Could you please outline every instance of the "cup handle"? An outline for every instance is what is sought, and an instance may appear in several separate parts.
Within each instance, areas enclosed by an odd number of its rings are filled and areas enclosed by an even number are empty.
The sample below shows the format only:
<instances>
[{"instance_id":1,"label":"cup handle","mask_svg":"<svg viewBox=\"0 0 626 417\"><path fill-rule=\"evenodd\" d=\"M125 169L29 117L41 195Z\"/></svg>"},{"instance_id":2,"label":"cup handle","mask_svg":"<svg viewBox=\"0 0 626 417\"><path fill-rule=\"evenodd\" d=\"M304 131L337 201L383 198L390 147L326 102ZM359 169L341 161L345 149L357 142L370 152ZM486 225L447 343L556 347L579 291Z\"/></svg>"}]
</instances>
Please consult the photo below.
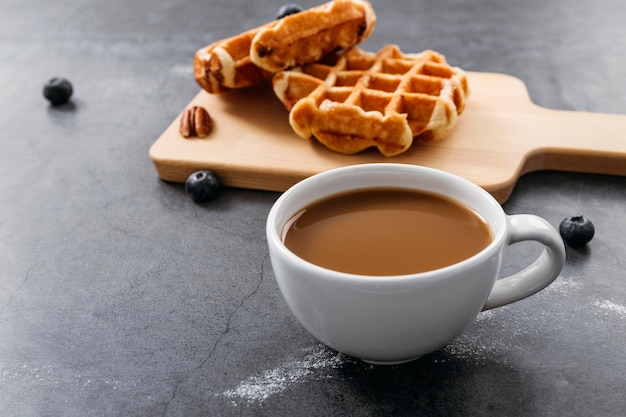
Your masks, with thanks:
<instances>
[{"instance_id":1,"label":"cup handle","mask_svg":"<svg viewBox=\"0 0 626 417\"><path fill-rule=\"evenodd\" d=\"M496 280L493 288L482 310L496 308L517 301L539 292L555 280L561 271L565 261L565 247L562 239L554 227L541 217L529 214L507 215L508 229L507 246L520 241L538 241L546 247L536 261L521 271L510 276Z\"/></svg>"}]
</instances>

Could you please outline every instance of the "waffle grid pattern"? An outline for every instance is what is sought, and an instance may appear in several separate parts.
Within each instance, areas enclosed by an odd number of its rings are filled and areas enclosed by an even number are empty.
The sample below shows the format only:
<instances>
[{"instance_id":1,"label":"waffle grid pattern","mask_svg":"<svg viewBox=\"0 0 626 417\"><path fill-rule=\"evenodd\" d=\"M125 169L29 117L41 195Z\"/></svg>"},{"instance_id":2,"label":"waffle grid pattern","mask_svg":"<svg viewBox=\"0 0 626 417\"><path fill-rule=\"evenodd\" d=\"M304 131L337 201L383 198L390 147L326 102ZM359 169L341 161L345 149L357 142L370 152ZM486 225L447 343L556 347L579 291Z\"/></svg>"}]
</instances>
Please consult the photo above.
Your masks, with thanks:
<instances>
[{"instance_id":1,"label":"waffle grid pattern","mask_svg":"<svg viewBox=\"0 0 626 417\"><path fill-rule=\"evenodd\" d=\"M421 141L431 141L446 136L456 123L458 115L462 113L469 90L464 72L447 64L443 56L430 50L417 54L403 54L396 45L388 45L375 54L355 48L327 58L323 61L304 66L296 71L285 71L274 76L274 86L276 94L290 111L290 122L295 131L304 138L314 136L327 147L342 153L355 153L375 145L384 155L392 156L405 151L412 143L414 138Z\"/></svg>"}]
</instances>

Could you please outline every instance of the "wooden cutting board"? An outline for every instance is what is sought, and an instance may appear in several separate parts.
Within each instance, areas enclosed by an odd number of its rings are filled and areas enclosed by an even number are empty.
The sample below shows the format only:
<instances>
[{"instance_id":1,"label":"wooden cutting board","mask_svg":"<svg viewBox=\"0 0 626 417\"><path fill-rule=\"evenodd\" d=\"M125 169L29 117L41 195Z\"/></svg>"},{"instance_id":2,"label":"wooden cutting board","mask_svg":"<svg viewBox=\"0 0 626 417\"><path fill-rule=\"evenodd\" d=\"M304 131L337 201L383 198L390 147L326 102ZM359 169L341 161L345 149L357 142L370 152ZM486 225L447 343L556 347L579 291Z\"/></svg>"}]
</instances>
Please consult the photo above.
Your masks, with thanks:
<instances>
[{"instance_id":1,"label":"wooden cutting board","mask_svg":"<svg viewBox=\"0 0 626 417\"><path fill-rule=\"evenodd\" d=\"M425 144L414 144L410 150L398 156L387 158L372 149L356 155L343 155L332 152L314 140L305 140L294 134L288 122L288 113L267 85L215 95L202 91L188 104L205 106L214 120L214 130L208 137L184 139L178 132L179 115L151 147L149 153L160 179L183 183L191 173L200 169L212 169L223 184L234 187L280 191L313 174L340 166L376 162L394 162L421 165L440 169L462 176L486 189L502 203L508 199L518 178L528 172L545 169L619 175L626 175L626 115L618 115L552 110L533 105L523 81L505 74L469 72L468 76L471 92L466 108L452 133L439 141Z\"/></svg>"}]
</instances>

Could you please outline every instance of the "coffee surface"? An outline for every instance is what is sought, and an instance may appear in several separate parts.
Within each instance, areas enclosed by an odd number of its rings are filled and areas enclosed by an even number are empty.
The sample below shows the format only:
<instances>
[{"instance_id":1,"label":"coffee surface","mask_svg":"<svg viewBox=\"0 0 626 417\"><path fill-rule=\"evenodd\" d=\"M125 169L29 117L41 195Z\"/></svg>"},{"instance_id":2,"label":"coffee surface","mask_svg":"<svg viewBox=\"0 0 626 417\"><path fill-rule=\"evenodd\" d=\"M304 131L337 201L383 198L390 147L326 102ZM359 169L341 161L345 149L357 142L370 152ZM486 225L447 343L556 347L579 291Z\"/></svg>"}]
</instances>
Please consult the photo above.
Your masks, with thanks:
<instances>
[{"instance_id":1,"label":"coffee surface","mask_svg":"<svg viewBox=\"0 0 626 417\"><path fill-rule=\"evenodd\" d=\"M466 206L445 197L415 190L388 188L373 188L334 195L313 203L295 215L286 226L283 235L284 244L298 256L310 262L329 269L356 274L381 276L407 274L428 271L448 266L473 256L489 245L492 240L490 228L482 217Z\"/></svg>"}]
</instances>

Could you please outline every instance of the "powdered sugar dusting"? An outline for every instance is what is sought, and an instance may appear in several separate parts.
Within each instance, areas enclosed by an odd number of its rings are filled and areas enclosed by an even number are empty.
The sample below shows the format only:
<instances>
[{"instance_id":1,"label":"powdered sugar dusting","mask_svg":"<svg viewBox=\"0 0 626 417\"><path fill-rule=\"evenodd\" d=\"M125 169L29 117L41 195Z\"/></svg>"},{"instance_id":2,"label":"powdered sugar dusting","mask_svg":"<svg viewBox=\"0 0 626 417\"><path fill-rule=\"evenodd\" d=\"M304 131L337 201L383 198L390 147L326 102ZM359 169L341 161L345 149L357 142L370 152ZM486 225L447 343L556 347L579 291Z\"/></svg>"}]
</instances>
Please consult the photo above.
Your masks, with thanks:
<instances>
[{"instance_id":1,"label":"powdered sugar dusting","mask_svg":"<svg viewBox=\"0 0 626 417\"><path fill-rule=\"evenodd\" d=\"M487 310L479 313L475 320L477 322L479 322L485 320L491 319L495 314L494 310Z\"/></svg>"},{"instance_id":2,"label":"powdered sugar dusting","mask_svg":"<svg viewBox=\"0 0 626 417\"><path fill-rule=\"evenodd\" d=\"M281 393L291 386L304 382L313 378L329 378L333 377L320 371L327 369L336 369L342 367L346 360L346 356L327 349L322 344L305 349L306 357L299 359L293 359L273 369L268 370L258 375L251 376L244 380L237 387L225 391L220 394L232 400L236 405L238 399L247 404L254 403L261 403L270 397Z\"/></svg>"},{"instance_id":3,"label":"powdered sugar dusting","mask_svg":"<svg viewBox=\"0 0 626 417\"><path fill-rule=\"evenodd\" d=\"M509 314L506 307L481 312L466 331L441 350L449 354L451 358L439 357L434 362L446 362L453 358L468 360L477 364L496 362L506 364L520 352L527 348L525 335L545 337L546 331L559 322L555 317L555 312L549 308L551 298L570 295L582 289L584 284L575 277L560 277L549 286L533 297L544 297L546 301L546 311L534 309L527 314L516 309L515 314ZM232 401L233 405L247 405L262 403L273 396L279 395L294 386L313 380L329 379L333 377L331 370L341 368L354 359L326 348L322 343L302 350L302 357L296 357L276 367L248 377L232 388L217 394ZM622 318L626 317L626 306L608 300L596 299L592 305L607 314L615 314Z\"/></svg>"},{"instance_id":4,"label":"powdered sugar dusting","mask_svg":"<svg viewBox=\"0 0 626 417\"><path fill-rule=\"evenodd\" d=\"M508 306L480 312L468 329L443 349L454 357L472 361L479 364L495 361L506 364L511 356L518 351L522 351L524 347L521 336L537 334L547 328L554 325L553 313L549 308L549 298L567 296L581 289L583 284L574 277L558 277L553 283L533 297L542 297L547 300L545 310L533 310L527 314L519 311L512 315L507 314Z\"/></svg>"},{"instance_id":5,"label":"powdered sugar dusting","mask_svg":"<svg viewBox=\"0 0 626 417\"><path fill-rule=\"evenodd\" d=\"M486 338L478 332L466 332L444 348L444 351L446 351L456 358L468 360L478 364L483 364L489 361L498 360L503 363L508 362L504 353L516 349L520 349L519 347L511 344L511 340L507 338Z\"/></svg>"},{"instance_id":6,"label":"powdered sugar dusting","mask_svg":"<svg viewBox=\"0 0 626 417\"><path fill-rule=\"evenodd\" d=\"M571 278L567 278L559 277L547 287L542 291L548 294L554 293L563 294L568 294L581 288L582 284L576 281Z\"/></svg>"},{"instance_id":7,"label":"powdered sugar dusting","mask_svg":"<svg viewBox=\"0 0 626 417\"><path fill-rule=\"evenodd\" d=\"M618 315L623 318L626 318L626 306L619 304L613 302L609 300L595 300L592 305L607 312L613 313Z\"/></svg>"}]
</instances>

